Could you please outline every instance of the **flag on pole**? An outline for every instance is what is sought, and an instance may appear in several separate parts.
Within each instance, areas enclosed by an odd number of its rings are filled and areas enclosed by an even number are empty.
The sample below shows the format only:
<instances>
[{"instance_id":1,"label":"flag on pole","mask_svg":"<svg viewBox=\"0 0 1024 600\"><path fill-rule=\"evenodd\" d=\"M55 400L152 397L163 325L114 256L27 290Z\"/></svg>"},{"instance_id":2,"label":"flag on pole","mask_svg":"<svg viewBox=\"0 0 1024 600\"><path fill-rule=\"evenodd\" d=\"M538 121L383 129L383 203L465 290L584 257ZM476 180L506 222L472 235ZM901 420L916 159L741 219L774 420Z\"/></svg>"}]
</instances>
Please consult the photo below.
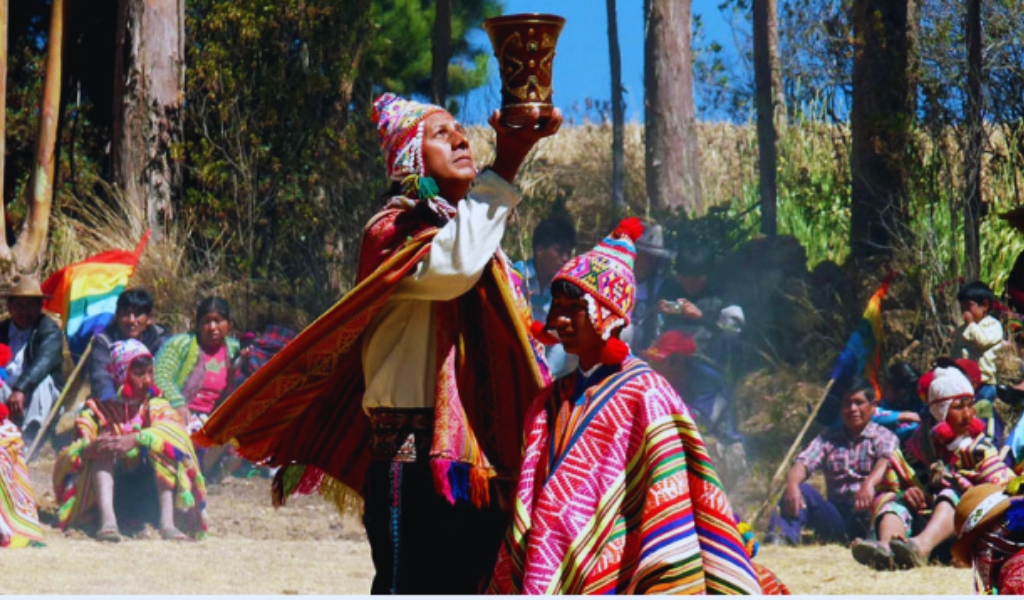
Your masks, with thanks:
<instances>
[{"instance_id":1,"label":"flag on pole","mask_svg":"<svg viewBox=\"0 0 1024 600\"><path fill-rule=\"evenodd\" d=\"M147 230L134 250L113 250L104 252L63 268L52 274L41 286L44 292L53 296L45 302L45 309L61 315L69 347L74 354L79 355L84 351L91 337L105 328L115 317L117 298L125 288L149 239L151 232Z\"/></svg>"},{"instance_id":2,"label":"flag on pole","mask_svg":"<svg viewBox=\"0 0 1024 600\"><path fill-rule=\"evenodd\" d=\"M857 375L861 375L875 386L876 397L881 397L878 375L881 368L881 344L882 336L881 301L885 296L896 273L890 273L871 297L861 318L835 363L830 378L837 381Z\"/></svg>"}]
</instances>

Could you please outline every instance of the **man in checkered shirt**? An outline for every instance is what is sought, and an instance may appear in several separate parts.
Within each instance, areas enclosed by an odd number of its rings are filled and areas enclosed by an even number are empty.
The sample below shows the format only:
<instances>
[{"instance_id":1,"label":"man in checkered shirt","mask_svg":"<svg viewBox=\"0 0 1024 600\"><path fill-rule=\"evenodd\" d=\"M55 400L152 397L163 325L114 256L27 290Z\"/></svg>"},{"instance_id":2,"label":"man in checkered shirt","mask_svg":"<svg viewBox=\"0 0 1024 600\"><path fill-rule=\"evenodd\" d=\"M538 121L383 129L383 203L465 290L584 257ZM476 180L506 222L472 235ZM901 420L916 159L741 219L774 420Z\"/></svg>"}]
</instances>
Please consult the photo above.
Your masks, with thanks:
<instances>
[{"instance_id":1,"label":"man in checkered shirt","mask_svg":"<svg viewBox=\"0 0 1024 600\"><path fill-rule=\"evenodd\" d=\"M801 529L806 526L814 531L816 540L821 542L846 543L871 533L871 512L876 486L882 479L892 454L900 445L895 433L870 421L876 406L875 391L871 383L858 378L846 389L841 402L842 426L823 432L796 458L787 478L786 491L769 525L769 539L795 545L801 543ZM825 499L806 479L817 469L821 469L825 477L827 492Z\"/></svg>"}]
</instances>

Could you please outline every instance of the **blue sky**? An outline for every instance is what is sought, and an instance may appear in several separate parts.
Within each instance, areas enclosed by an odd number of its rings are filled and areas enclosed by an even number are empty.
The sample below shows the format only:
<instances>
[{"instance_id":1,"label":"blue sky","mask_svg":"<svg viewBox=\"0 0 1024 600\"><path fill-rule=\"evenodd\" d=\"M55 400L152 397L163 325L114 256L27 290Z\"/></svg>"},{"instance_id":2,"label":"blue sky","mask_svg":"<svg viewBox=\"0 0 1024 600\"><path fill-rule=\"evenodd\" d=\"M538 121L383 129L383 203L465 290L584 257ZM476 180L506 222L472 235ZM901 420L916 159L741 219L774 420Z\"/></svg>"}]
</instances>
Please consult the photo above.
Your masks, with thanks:
<instances>
[{"instance_id":1,"label":"blue sky","mask_svg":"<svg viewBox=\"0 0 1024 600\"><path fill-rule=\"evenodd\" d=\"M539 12L556 14L566 18L566 24L559 39L554 68L554 101L569 118L579 122L586 114L595 119L596 112L587 110L587 99L608 103L611 97L610 68L608 51L606 4L604 0L504 0L505 14ZM618 24L627 121L643 120L643 51L644 41L643 0L618 0ZM719 0L692 0L692 12L703 17L706 41L718 41L734 56L736 44L729 22L718 9ZM500 102L499 83L495 74L489 85L470 94L466 99L460 117L467 122L481 122ZM491 48L485 33L478 32L470 40L481 47ZM497 74L497 61L491 57L491 72ZM715 115L697 115L705 120Z\"/></svg>"}]
</instances>

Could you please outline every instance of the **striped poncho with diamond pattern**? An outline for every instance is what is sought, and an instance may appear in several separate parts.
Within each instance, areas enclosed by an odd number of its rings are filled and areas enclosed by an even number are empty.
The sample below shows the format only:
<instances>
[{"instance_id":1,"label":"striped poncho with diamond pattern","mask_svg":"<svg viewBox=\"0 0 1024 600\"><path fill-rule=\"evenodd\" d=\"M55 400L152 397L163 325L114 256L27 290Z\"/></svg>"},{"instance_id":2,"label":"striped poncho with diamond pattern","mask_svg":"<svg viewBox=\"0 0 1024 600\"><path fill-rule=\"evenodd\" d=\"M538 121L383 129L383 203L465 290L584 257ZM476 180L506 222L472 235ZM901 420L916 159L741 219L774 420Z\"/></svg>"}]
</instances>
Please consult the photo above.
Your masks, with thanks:
<instances>
[{"instance_id":1,"label":"striped poncho with diamond pattern","mask_svg":"<svg viewBox=\"0 0 1024 600\"><path fill-rule=\"evenodd\" d=\"M548 387L533 405L527 421L525 455L514 506L513 524L502 547L490 592L520 594L683 593L761 593L758 578L745 551L730 507L690 412L668 382L640 360L630 356L619 371L587 390L583 415L574 422L575 431L552 453L552 432L561 404L569 401L575 373Z\"/></svg>"}]
</instances>

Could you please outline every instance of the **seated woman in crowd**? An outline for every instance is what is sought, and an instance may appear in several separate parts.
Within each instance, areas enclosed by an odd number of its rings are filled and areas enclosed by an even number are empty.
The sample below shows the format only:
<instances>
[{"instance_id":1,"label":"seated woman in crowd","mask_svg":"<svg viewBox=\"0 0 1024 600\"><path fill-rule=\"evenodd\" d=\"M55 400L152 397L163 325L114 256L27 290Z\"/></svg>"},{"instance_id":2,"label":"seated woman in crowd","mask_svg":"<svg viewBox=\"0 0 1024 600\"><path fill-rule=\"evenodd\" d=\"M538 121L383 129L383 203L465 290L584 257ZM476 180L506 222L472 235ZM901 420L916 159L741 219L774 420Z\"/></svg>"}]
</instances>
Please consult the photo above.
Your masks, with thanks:
<instances>
[{"instance_id":1,"label":"seated woman in crowd","mask_svg":"<svg viewBox=\"0 0 1024 600\"><path fill-rule=\"evenodd\" d=\"M860 562L879 569L916 567L925 565L935 549L952 538L954 531L954 513L962 494L973 486L985 483L1005 485L1013 475L985 431L985 424L974 415L974 388L963 372L954 367L940 367L921 379L928 387L929 416L900 452L895 453L875 501L874 518L878 536L878 542L857 540L852 549L854 557Z\"/></svg>"},{"instance_id":2,"label":"seated woman in crowd","mask_svg":"<svg viewBox=\"0 0 1024 600\"><path fill-rule=\"evenodd\" d=\"M37 506L26 463L22 454L24 446L19 428L9 420L9 412L5 404L0 403L0 547L22 547L30 545L42 545L42 533L38 518ZM9 351L5 345L0 345L2 349Z\"/></svg>"},{"instance_id":3,"label":"seated woman in crowd","mask_svg":"<svg viewBox=\"0 0 1024 600\"><path fill-rule=\"evenodd\" d=\"M867 534L871 525L871 511L876 484L882 480L891 456L898 450L899 441L892 432L871 421L877 404L873 384L859 377L847 387L840 400L841 426L834 426L815 438L805 450L797 456L788 474L786 490L779 506L780 511L772 515L767 538L799 545L803 526L811 527L819 542L846 543ZM805 481L818 468L823 469L827 491L825 499L815 487Z\"/></svg>"},{"instance_id":4,"label":"seated woman in crowd","mask_svg":"<svg viewBox=\"0 0 1024 600\"><path fill-rule=\"evenodd\" d=\"M158 508L158 523L161 536L166 539L180 540L189 538L182 530L195 537L205 537L205 481L199 470L193 446L175 411L153 386L153 356L141 341L131 339L112 343L110 372L117 387L117 399L104 402L89 400L76 420L76 440L59 454L54 473L54 489L59 500L59 528L84 525L100 517L96 537L102 541L120 542L119 515L136 525L154 520L153 508Z\"/></svg>"},{"instance_id":5,"label":"seated woman in crowd","mask_svg":"<svg viewBox=\"0 0 1024 600\"><path fill-rule=\"evenodd\" d=\"M196 315L196 331L176 335L167 340L157 356L155 370L156 385L163 391L165 397L181 416L190 434L199 430L214 410L230 391L230 367L239 355L240 345L236 338L229 336L231 312L228 302L221 297L207 297L198 304ZM200 458L204 472L209 472L222 455L222 451L200 449ZM231 467L225 467L224 472L230 472ZM236 465L240 460L232 456Z\"/></svg>"}]
</instances>

